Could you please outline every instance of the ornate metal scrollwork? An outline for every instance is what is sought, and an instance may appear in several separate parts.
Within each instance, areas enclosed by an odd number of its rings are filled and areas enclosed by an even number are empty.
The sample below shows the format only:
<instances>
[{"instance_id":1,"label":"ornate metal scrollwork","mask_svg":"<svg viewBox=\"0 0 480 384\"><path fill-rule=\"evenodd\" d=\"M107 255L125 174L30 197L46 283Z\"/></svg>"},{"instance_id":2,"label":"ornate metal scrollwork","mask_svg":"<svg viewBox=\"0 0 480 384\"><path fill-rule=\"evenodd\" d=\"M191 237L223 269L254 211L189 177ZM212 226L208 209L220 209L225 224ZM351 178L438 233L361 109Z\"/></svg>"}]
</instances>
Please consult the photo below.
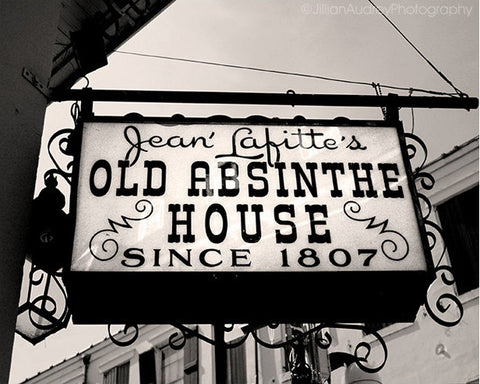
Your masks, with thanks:
<instances>
[{"instance_id":1,"label":"ornate metal scrollwork","mask_svg":"<svg viewBox=\"0 0 480 384\"><path fill-rule=\"evenodd\" d=\"M437 255L437 260L434 271L436 275L436 278L428 289L426 297L425 306L427 312L434 321L443 326L450 327L457 325L461 320L463 316L463 307L461 302L455 294L454 287L455 282L452 269L447 265L443 264L445 260L446 246L441 227L432 220L430 218L433 212L433 208L431 203L426 195L422 193L417 193L420 203L423 205L422 216L425 227L429 248L432 253ZM423 154L420 158L419 165L414 172L414 181L420 185L425 191L429 191L433 189L435 184L435 180L433 176L423 170L428 157L428 151L424 142L417 136L413 134L405 134L406 139L410 141L407 145L408 156L411 162L418 156L420 148Z\"/></svg>"},{"instance_id":2,"label":"ornate metal scrollwork","mask_svg":"<svg viewBox=\"0 0 480 384\"><path fill-rule=\"evenodd\" d=\"M180 333L176 332L172 333L169 338L169 345L172 349L176 350L180 350L181 349L185 346L187 337L185 330L180 330Z\"/></svg>"},{"instance_id":3,"label":"ornate metal scrollwork","mask_svg":"<svg viewBox=\"0 0 480 384\"><path fill-rule=\"evenodd\" d=\"M291 346L297 344L302 340L310 336L312 336L315 343L319 348L326 349L330 347L333 340L331 336L326 329L350 329L366 331L366 327L362 325L334 323L332 324L321 324L299 333L297 326L297 331L292 338L276 343L269 343L259 337L256 332L252 332L252 335L257 342L264 347L272 349L283 348L287 346ZM386 344L382 337L376 332L370 332L380 344L383 354L383 358L381 363L375 367L366 364L372 349L370 344L364 341L358 343L353 354L351 356L354 362L363 370L370 373L374 373L380 371L386 363L388 355ZM361 354L363 350L363 355Z\"/></svg>"},{"instance_id":4,"label":"ornate metal scrollwork","mask_svg":"<svg viewBox=\"0 0 480 384\"><path fill-rule=\"evenodd\" d=\"M243 336L232 342L226 342L224 338L217 340L201 333L197 328L193 328L180 324L172 324L176 329L168 338L168 346L175 350L180 350L185 346L187 338L194 337L215 347L221 347L226 350L236 348L245 343L250 336L261 346L270 349L278 349L289 348L291 352L290 358L292 382L311 382L312 378L319 375L306 360L306 349L307 341L311 340L318 347L326 350L331 346L333 339L327 330L332 328L361 330L365 332L366 328L361 325L336 323L332 324L323 323L304 328L302 324L296 324L290 336L285 336L278 342L264 340L259 334L259 328L267 327L273 330L278 328L279 324L273 324L266 326L247 325L242 327ZM385 341L377 332L369 332L375 338L374 342L380 345L382 356L381 362L374 365L368 362L372 351L372 344L361 340L356 346L353 353L341 353L336 355L344 355L347 364L355 363L362 370L369 373L375 373L381 370L386 364L388 353ZM113 335L109 326L109 335L113 343L119 346L125 346L133 344L137 339L139 330L137 326L131 325L126 325L123 331ZM233 326L218 325L225 334L233 331ZM128 338L123 337L133 329Z\"/></svg>"},{"instance_id":5,"label":"ornate metal scrollwork","mask_svg":"<svg viewBox=\"0 0 480 384\"><path fill-rule=\"evenodd\" d=\"M112 333L112 324L109 324L107 327L109 337L112 342L116 345L122 347L129 346L135 342L139 335L139 329L138 325L134 324L126 324L121 331L116 333Z\"/></svg>"},{"instance_id":6,"label":"ornate metal scrollwork","mask_svg":"<svg viewBox=\"0 0 480 384\"><path fill-rule=\"evenodd\" d=\"M427 292L427 298L426 309L431 318L441 325L447 327L451 327L457 325L461 320L463 316L463 306L461 302L454 293L442 291L434 293L434 304L428 301L428 297L431 292ZM437 274L437 280L440 280L446 287L454 285L454 280L452 270L449 266L444 265L434 269ZM431 288L434 286L433 283Z\"/></svg>"},{"instance_id":7,"label":"ornate metal scrollwork","mask_svg":"<svg viewBox=\"0 0 480 384\"><path fill-rule=\"evenodd\" d=\"M333 339L327 329L351 329L365 331L365 327L361 325L336 323L330 324L321 323L304 329L300 326L289 336L277 341L266 341L261 337L258 326L251 325L242 328L244 335L233 342L226 342L224 338L219 340L202 334L198 329L179 324L172 324L176 329L167 340L172 349L178 350L184 347L189 337L195 337L211 345L231 349L241 346L251 336L260 346L271 349L289 348L293 350L292 369L298 380L309 380L312 374L311 368L305 358L305 345L307 338L320 348L326 350L331 347ZM446 248L443 240L441 228L430 219L433 209L428 197L422 193L416 193L423 207L422 216L430 250L440 252L436 268L437 278L428 291L425 305L428 313L435 321L444 326L452 326L459 323L463 315L463 306L451 289L454 283L451 267L443 264ZM38 341L59 329L66 326L70 317L67 302L67 295L60 278L61 272L47 273L32 265L27 303L20 307L19 314L26 312L32 326L44 332ZM114 258L119 250L114 236L120 235L119 231L132 228L131 223L145 220L153 214L154 207L150 201L143 199L135 204L135 215L123 215L116 221L109 219L105 229L98 230L90 240L90 252L97 260L104 261ZM409 254L409 244L404 236L390 227L388 221L373 217L361 216L362 207L356 201L347 201L343 208L343 212L350 220L361 223L369 230L375 229L383 236L381 248L385 257L395 261L402 260ZM45 181L58 176L70 186L72 175L72 166L70 140L74 130L67 127L55 133L48 142L48 152L53 168L45 172ZM431 190L435 184L433 176L423 170L428 156L427 146L416 135L406 133L405 137L407 141L407 154L410 161L419 163L414 172L414 181L427 191ZM348 357L363 371L371 373L379 372L386 364L388 353L385 342L378 332L369 332L380 347L381 361L373 366L369 360L372 354L372 344L360 340ZM119 346L127 346L132 344L139 338L139 325L126 324L121 332L112 333L112 325L108 325L108 334L113 343ZM44 290L39 296L33 297L33 288L44 285ZM75 122L79 115L78 103L72 107L72 116ZM222 331L227 333L233 331L234 325L221 325ZM49 291L54 286L58 287L59 298L51 296ZM278 328L279 324L271 324L267 327L273 331ZM58 156L64 157L61 161Z\"/></svg>"},{"instance_id":8,"label":"ornate metal scrollwork","mask_svg":"<svg viewBox=\"0 0 480 384\"><path fill-rule=\"evenodd\" d=\"M359 342L356 346L353 354L355 362L359 368L366 372L371 373L375 373L380 371L385 365L387 361L388 356L388 352L387 347L385 342L378 332L374 331L370 331L370 333L376 340L380 344L383 356L381 363L376 366L372 366L368 364L368 359L371 353L372 349L371 344L364 341ZM359 330L366 331L366 327L362 325L346 324L334 324L333 328L350 329L355 329ZM361 354L363 350L363 355Z\"/></svg>"},{"instance_id":9,"label":"ornate metal scrollwork","mask_svg":"<svg viewBox=\"0 0 480 384\"><path fill-rule=\"evenodd\" d=\"M32 263L29 275L29 286L26 301L19 307L18 312L16 332L33 344L40 342L50 335L62 329L67 327L70 317L70 312L67 300L67 294L62 281L60 280L61 272L49 273L44 271Z\"/></svg>"},{"instance_id":10,"label":"ornate metal scrollwork","mask_svg":"<svg viewBox=\"0 0 480 384\"><path fill-rule=\"evenodd\" d=\"M201 333L196 329L192 329L184 325L178 324L172 324L177 330L170 335L169 340L169 346L173 349L177 350L183 348L187 337L195 337L213 346L221 346L226 349L233 349L245 343L250 334L256 342L263 347L270 349L280 349L288 347L292 349L297 355L304 351L305 340L310 338L319 348L328 349L331 345L333 339L326 329L350 329L366 331L365 327L361 325L333 323L334 324L326 324L322 323L304 330L300 325L296 326L294 331L291 337L284 338L280 341L275 342L262 339L258 332L259 326L248 326L241 327L244 335L233 342L226 342L223 340L216 340ZM351 361L355 362L360 369L370 373L375 373L381 370L385 366L388 355L386 344L382 337L376 332L370 332L380 346L383 356L382 361L375 366L367 363L372 350L372 345L364 341L359 342L355 348L354 353L349 355ZM295 357L293 363L298 369L298 374L303 377L306 372L308 365L301 356ZM277 329L279 324L273 324L266 326L270 329ZM233 327L225 327L223 331L228 332L232 331Z\"/></svg>"},{"instance_id":11,"label":"ornate metal scrollwork","mask_svg":"<svg viewBox=\"0 0 480 384\"><path fill-rule=\"evenodd\" d=\"M54 133L49 140L47 147L49 157L54 166L55 167L45 172L44 179L52 175L58 175L71 186L73 160L70 151L70 138L74 131L72 128L65 128ZM64 157L64 162L60 162L59 156Z\"/></svg>"},{"instance_id":12,"label":"ornate metal scrollwork","mask_svg":"<svg viewBox=\"0 0 480 384\"><path fill-rule=\"evenodd\" d=\"M64 261L68 256L65 252L70 241L70 220L68 214L62 211L65 204L65 197L57 188L58 180L63 182L65 188L70 188L72 180L72 169L73 163L70 145L70 139L75 129L65 128L54 133L50 138L47 144L47 151L52 167L44 173L44 179L45 187L33 203L31 224L29 230L29 243L27 257L31 263L28 284L28 290L25 302L21 304L18 310L16 332L33 344L35 344L67 326L71 316L68 304L68 296L62 280L62 268ZM71 110L71 115L76 125L79 113L79 104L73 103Z\"/></svg>"}]
</instances>

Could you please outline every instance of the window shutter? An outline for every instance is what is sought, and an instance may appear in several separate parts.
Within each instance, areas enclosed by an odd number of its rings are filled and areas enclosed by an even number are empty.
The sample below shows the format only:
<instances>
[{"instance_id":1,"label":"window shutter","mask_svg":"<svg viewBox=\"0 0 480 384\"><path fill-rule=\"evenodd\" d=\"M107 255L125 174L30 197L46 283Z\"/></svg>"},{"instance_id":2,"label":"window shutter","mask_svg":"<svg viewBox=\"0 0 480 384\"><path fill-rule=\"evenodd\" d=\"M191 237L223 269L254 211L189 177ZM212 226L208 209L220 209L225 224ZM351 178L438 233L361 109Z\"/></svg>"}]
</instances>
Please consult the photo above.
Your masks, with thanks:
<instances>
[{"instance_id":1,"label":"window shutter","mask_svg":"<svg viewBox=\"0 0 480 384\"><path fill-rule=\"evenodd\" d=\"M453 198L438 206L438 211L450 259L457 288L458 294L462 294L478 287L479 285L478 265L479 239L479 225L478 221L479 203L478 198L479 190L478 186Z\"/></svg>"},{"instance_id":2,"label":"window shutter","mask_svg":"<svg viewBox=\"0 0 480 384\"><path fill-rule=\"evenodd\" d=\"M186 341L184 348L184 384L199 384L198 369L198 339L195 337L189 337Z\"/></svg>"},{"instance_id":3,"label":"window shutter","mask_svg":"<svg viewBox=\"0 0 480 384\"><path fill-rule=\"evenodd\" d=\"M116 384L116 379L117 375L116 374L117 372L116 367L115 367L104 374L103 384Z\"/></svg>"},{"instance_id":4,"label":"window shutter","mask_svg":"<svg viewBox=\"0 0 480 384\"><path fill-rule=\"evenodd\" d=\"M130 362L125 363L125 364L115 367L104 374L103 384L129 384L129 374Z\"/></svg>"},{"instance_id":5,"label":"window shutter","mask_svg":"<svg viewBox=\"0 0 480 384\"><path fill-rule=\"evenodd\" d=\"M127 363L117 367L117 380L116 384L129 384L129 371L130 365L128 361Z\"/></svg>"},{"instance_id":6,"label":"window shutter","mask_svg":"<svg viewBox=\"0 0 480 384\"><path fill-rule=\"evenodd\" d=\"M247 384L246 359L246 354L245 345L244 343L239 346L235 348L231 349L227 349L227 376L228 384Z\"/></svg>"},{"instance_id":7,"label":"window shutter","mask_svg":"<svg viewBox=\"0 0 480 384\"><path fill-rule=\"evenodd\" d=\"M323 349L317 346L312 339L312 344L313 354L312 359L314 360L312 363L312 368L314 368L315 375L319 376L319 382L324 382L330 378L331 371L329 358L328 353L328 349Z\"/></svg>"}]
</instances>

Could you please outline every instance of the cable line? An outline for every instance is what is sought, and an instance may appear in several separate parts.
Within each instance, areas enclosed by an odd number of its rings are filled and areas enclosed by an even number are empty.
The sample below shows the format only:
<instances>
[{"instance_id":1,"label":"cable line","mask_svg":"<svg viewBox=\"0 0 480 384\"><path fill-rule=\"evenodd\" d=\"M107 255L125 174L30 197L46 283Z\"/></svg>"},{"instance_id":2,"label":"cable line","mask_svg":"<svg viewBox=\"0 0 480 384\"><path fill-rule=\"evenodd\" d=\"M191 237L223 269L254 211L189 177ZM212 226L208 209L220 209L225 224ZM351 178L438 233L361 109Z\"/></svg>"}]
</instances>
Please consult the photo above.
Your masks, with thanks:
<instances>
[{"instance_id":1,"label":"cable line","mask_svg":"<svg viewBox=\"0 0 480 384\"><path fill-rule=\"evenodd\" d=\"M315 79L342 83L372 87L372 83L385 89L398 90L402 91L426 93L435 95L452 96L459 95L458 91L455 93L430 90L419 88L405 87L390 85L369 82L349 80L296 72L276 70L256 67L222 63L209 61L183 58L169 56L149 54L143 53L119 50L116 50L115 53L142 57L175 61L206 65L238 69L275 74L292 76ZM462 92L461 95L465 95Z\"/></svg>"},{"instance_id":2,"label":"cable line","mask_svg":"<svg viewBox=\"0 0 480 384\"><path fill-rule=\"evenodd\" d=\"M391 25L404 39L429 65L439 76L451 86L460 97L464 97L469 96L461 91L440 71L438 69L407 37L388 17L381 9L374 4L372 0L367 0Z\"/></svg>"}]
</instances>

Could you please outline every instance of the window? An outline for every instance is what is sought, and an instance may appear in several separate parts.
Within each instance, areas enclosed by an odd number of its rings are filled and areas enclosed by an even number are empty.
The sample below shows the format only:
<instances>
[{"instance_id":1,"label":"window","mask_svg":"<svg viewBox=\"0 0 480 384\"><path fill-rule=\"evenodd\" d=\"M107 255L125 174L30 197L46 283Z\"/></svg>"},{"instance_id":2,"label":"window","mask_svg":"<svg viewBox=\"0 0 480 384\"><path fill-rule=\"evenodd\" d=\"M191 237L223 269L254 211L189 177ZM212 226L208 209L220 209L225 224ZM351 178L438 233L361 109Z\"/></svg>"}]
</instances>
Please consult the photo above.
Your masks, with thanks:
<instances>
[{"instance_id":1,"label":"window","mask_svg":"<svg viewBox=\"0 0 480 384\"><path fill-rule=\"evenodd\" d=\"M477 185L476 187L456 196L437 207L443 233L455 279L458 294L462 294L478 287L479 285L479 258L479 189Z\"/></svg>"},{"instance_id":2,"label":"window","mask_svg":"<svg viewBox=\"0 0 480 384\"><path fill-rule=\"evenodd\" d=\"M152 363L144 363L145 377L151 377L152 372L155 371L156 377L156 381L151 382L155 384L198 384L198 339L194 337L187 338L183 348L179 350L172 349L169 345L160 349L156 349L156 353L152 351L155 361ZM141 384L151 384L149 381L143 382L142 380ZM150 359L146 357L145 360Z\"/></svg>"},{"instance_id":3,"label":"window","mask_svg":"<svg viewBox=\"0 0 480 384\"><path fill-rule=\"evenodd\" d=\"M140 376L140 384L157 384L156 377L155 358L155 354L153 349L144 353L139 356Z\"/></svg>"},{"instance_id":4,"label":"window","mask_svg":"<svg viewBox=\"0 0 480 384\"><path fill-rule=\"evenodd\" d=\"M246 356L245 343L244 343L239 346L235 348L229 349L226 350L227 356L227 384L247 384Z\"/></svg>"},{"instance_id":5,"label":"window","mask_svg":"<svg viewBox=\"0 0 480 384\"><path fill-rule=\"evenodd\" d=\"M103 384L129 384L129 373L130 363L126 361L126 363L111 369L104 374Z\"/></svg>"},{"instance_id":6,"label":"window","mask_svg":"<svg viewBox=\"0 0 480 384\"><path fill-rule=\"evenodd\" d=\"M161 365L162 379L161 384L183 384L184 372L184 357L183 350L175 350L171 348L165 348L162 352L162 361Z\"/></svg>"}]
</instances>

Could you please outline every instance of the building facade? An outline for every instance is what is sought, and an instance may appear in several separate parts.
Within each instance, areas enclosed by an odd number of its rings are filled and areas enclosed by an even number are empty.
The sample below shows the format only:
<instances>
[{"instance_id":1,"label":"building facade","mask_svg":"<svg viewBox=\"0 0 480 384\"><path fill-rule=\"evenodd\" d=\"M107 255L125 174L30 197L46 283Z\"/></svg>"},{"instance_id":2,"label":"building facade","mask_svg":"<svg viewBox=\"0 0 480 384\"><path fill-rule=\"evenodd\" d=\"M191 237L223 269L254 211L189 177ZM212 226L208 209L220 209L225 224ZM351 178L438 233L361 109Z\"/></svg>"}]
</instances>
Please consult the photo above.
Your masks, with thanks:
<instances>
[{"instance_id":1,"label":"building facade","mask_svg":"<svg viewBox=\"0 0 480 384\"><path fill-rule=\"evenodd\" d=\"M106 64L106 56L154 17L170 5L171 1L150 1L136 2L133 7L128 1L113 2L48 0L33 4L31 1L18 0L0 2L0 23L2 30L0 41L0 51L2 55L0 62L0 139L2 146L0 153L0 171L3 176L3 184L0 193L0 208L2 212L0 223L0 243L3 250L0 266L0 279L2 286L0 293L0 305L2 312L0 319L0 331L4 336L0 361L0 383L8 382L20 290L22 279L22 267L27 251L27 229L31 219L30 214L45 114L52 93L69 88L80 78L94 69ZM91 49L93 41L101 42L103 36L110 42L99 49L99 56Z\"/></svg>"},{"instance_id":2,"label":"building facade","mask_svg":"<svg viewBox=\"0 0 480 384\"><path fill-rule=\"evenodd\" d=\"M339 362L338 357L352 355L358 347L361 356L361 343L366 342L372 346L368 359L368 365L378 366L386 362L378 374L371 376L371 383L410 384L442 383L447 384L479 384L479 360L478 245L478 136L427 165L424 170L435 178L435 186L431 189L428 183L416 185L419 193L427 196L431 204L424 207L429 220L443 229L443 239L438 235L435 239L438 244L433 251L433 262L436 267L448 266L456 281L452 286L441 281L445 269L440 270L428 293L430 308L420 307L414 323L368 324L362 329L329 328L321 330L320 339L327 340L327 332L331 339L328 350L320 348L311 340L306 342L307 362L315 371L313 377L316 383L326 382L333 384L359 383L348 366L352 361ZM119 347L107 339L24 382L30 384L209 384L217 382L215 346L196 337L183 337L177 329L167 325L144 325L139 328L138 338L129 346ZM291 347L269 349L260 344L250 335L244 342L226 352L226 383L231 384L258 384L291 383ZM270 344L277 344L292 336L292 326L281 325L276 328L260 328L255 331L259 338ZM245 337L245 327L237 326L226 334L226 341L234 344ZM188 327L210 339L214 338L214 327L209 324ZM386 344L388 356L384 353L380 341L368 331L378 332ZM131 337L131 333L119 333L114 337L121 342ZM457 296L461 306L457 306L448 294ZM443 324L431 317L438 317Z\"/></svg>"}]
</instances>

